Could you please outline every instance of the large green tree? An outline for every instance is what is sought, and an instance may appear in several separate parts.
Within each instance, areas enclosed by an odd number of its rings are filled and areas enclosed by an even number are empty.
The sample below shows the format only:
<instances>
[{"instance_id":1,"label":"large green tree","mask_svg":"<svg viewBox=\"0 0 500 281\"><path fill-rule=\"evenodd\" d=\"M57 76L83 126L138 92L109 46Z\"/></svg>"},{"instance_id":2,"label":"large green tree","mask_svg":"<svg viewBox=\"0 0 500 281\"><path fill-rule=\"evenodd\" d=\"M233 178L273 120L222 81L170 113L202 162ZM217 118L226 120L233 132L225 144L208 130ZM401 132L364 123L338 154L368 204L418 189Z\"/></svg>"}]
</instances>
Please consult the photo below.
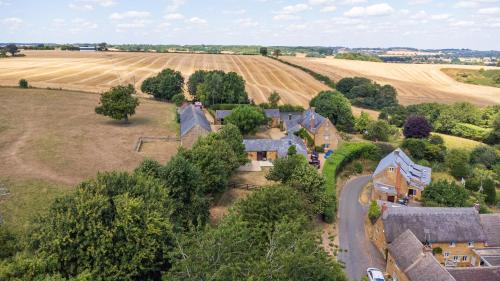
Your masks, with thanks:
<instances>
[{"instance_id":1,"label":"large green tree","mask_svg":"<svg viewBox=\"0 0 500 281\"><path fill-rule=\"evenodd\" d=\"M240 132L245 135L255 133L259 127L265 124L267 120L262 109L254 106L246 105L241 105L232 110L231 114L223 120L227 123L232 124L239 128Z\"/></svg>"},{"instance_id":2,"label":"large green tree","mask_svg":"<svg viewBox=\"0 0 500 281\"><path fill-rule=\"evenodd\" d=\"M234 72L225 73L225 72L218 70L210 71L197 73L192 83L187 86L192 90L196 85L196 92L195 96L205 105L222 104L245 104L249 103L248 95L245 89L245 81L241 76Z\"/></svg>"},{"instance_id":3,"label":"large green tree","mask_svg":"<svg viewBox=\"0 0 500 281\"><path fill-rule=\"evenodd\" d=\"M378 121L371 122L368 124L366 132L363 136L367 139L369 140L376 141L388 141L390 137L394 132L393 128L389 125L387 121L383 120L376 120Z\"/></svg>"},{"instance_id":4,"label":"large green tree","mask_svg":"<svg viewBox=\"0 0 500 281\"><path fill-rule=\"evenodd\" d=\"M157 99L169 101L176 95L182 94L182 91L184 83L184 79L181 73L177 71L170 69L164 69L158 75L149 78L144 81L141 86L141 91L148 94L153 95Z\"/></svg>"},{"instance_id":5,"label":"large green tree","mask_svg":"<svg viewBox=\"0 0 500 281\"><path fill-rule=\"evenodd\" d=\"M447 154L445 158L445 162L450 171L451 175L458 179L465 178L469 176L471 172L471 168L469 164L469 154L466 150L458 149L451 149Z\"/></svg>"},{"instance_id":6,"label":"large green tree","mask_svg":"<svg viewBox=\"0 0 500 281\"><path fill-rule=\"evenodd\" d=\"M47 260L48 266L45 270L49 273L58 273L65 277L74 277L86 272L90 275L92 280L160 280L161 272L167 270L171 264L171 256L174 239L170 218L172 211L172 202L163 186L160 182L149 177L124 173L103 173L95 179L84 182L71 194L56 200L52 205L48 213L37 221L29 239L34 256Z\"/></svg>"},{"instance_id":7,"label":"large green tree","mask_svg":"<svg viewBox=\"0 0 500 281\"><path fill-rule=\"evenodd\" d=\"M117 86L112 88L108 91L102 94L100 100L100 104L95 109L95 113L110 117L117 120L123 120L128 123L128 118L134 114L136 109L139 104L138 98L131 96L136 92L132 85L129 84L128 86Z\"/></svg>"},{"instance_id":8,"label":"large green tree","mask_svg":"<svg viewBox=\"0 0 500 281\"><path fill-rule=\"evenodd\" d=\"M469 196L469 191L464 188L463 186L459 185L454 182L449 182L445 180L435 182L431 183L423 192L422 197L425 205L432 206L455 207L466 207Z\"/></svg>"},{"instance_id":9,"label":"large green tree","mask_svg":"<svg viewBox=\"0 0 500 281\"><path fill-rule=\"evenodd\" d=\"M207 71L203 70L197 70L190 76L187 83L188 91L192 96L196 96L198 86L204 82L205 80L205 76L207 73Z\"/></svg>"},{"instance_id":10,"label":"large green tree","mask_svg":"<svg viewBox=\"0 0 500 281\"><path fill-rule=\"evenodd\" d=\"M335 126L340 130L346 131L350 131L353 129L354 121L350 102L343 96L340 93L331 91L322 91L315 97L310 101L310 106L315 107L317 112L323 116L330 119Z\"/></svg>"}]
</instances>

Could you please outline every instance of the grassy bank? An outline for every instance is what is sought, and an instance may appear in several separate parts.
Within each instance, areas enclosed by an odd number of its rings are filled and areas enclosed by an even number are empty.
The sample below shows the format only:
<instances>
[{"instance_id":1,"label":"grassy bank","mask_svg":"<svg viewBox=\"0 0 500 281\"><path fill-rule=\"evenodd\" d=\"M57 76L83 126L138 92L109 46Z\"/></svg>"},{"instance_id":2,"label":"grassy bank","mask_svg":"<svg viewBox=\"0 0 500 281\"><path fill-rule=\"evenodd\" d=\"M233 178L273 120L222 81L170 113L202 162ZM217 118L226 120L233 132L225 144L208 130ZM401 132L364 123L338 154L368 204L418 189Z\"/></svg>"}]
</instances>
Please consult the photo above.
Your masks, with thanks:
<instances>
[{"instance_id":1,"label":"grassy bank","mask_svg":"<svg viewBox=\"0 0 500 281\"><path fill-rule=\"evenodd\" d=\"M460 82L477 85L482 85L487 86L496 87L500 88L500 70L490 70L478 69L480 70L468 69L445 68L441 70L449 76L456 80Z\"/></svg>"}]
</instances>

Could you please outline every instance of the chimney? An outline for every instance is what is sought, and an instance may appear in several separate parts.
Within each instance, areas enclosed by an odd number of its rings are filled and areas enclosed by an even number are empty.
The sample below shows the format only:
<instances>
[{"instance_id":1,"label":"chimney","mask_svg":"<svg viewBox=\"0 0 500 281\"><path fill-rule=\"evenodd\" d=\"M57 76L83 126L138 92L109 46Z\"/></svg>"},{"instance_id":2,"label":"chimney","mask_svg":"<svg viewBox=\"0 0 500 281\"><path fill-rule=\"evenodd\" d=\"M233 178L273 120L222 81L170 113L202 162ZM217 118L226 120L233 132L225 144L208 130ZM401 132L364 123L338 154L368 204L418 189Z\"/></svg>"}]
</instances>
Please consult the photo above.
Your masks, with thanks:
<instances>
[{"instance_id":1,"label":"chimney","mask_svg":"<svg viewBox=\"0 0 500 281\"><path fill-rule=\"evenodd\" d=\"M311 112L310 123L310 127L311 131L315 129L315 111L314 107L311 107Z\"/></svg>"}]
</instances>

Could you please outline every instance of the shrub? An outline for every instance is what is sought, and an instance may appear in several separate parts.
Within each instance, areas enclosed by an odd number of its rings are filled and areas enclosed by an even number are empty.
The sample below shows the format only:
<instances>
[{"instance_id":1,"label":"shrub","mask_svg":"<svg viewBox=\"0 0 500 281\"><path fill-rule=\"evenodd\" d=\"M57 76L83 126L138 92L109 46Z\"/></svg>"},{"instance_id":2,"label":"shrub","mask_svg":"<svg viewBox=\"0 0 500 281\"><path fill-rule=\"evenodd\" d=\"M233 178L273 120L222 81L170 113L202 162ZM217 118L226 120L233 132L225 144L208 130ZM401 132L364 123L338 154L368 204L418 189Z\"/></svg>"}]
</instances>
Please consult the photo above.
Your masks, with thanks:
<instances>
[{"instance_id":1,"label":"shrub","mask_svg":"<svg viewBox=\"0 0 500 281\"><path fill-rule=\"evenodd\" d=\"M417 160L424 159L425 155L426 143L424 140L418 139L405 139L402 144L402 148L406 150L410 155L412 157Z\"/></svg>"},{"instance_id":2,"label":"shrub","mask_svg":"<svg viewBox=\"0 0 500 281\"><path fill-rule=\"evenodd\" d=\"M355 172L359 174L361 174L363 171L363 167L362 163L358 162L356 162L354 166Z\"/></svg>"},{"instance_id":3,"label":"shrub","mask_svg":"<svg viewBox=\"0 0 500 281\"><path fill-rule=\"evenodd\" d=\"M353 160L361 157L373 160L377 160L380 159L380 151L378 147L372 143L364 142L355 142L351 143L345 143L338 148L332 156L325 161L323 169L323 174L326 180L326 205L323 212L323 217L324 221L330 223L334 221L335 219L337 207L336 196L336 176L345 166Z\"/></svg>"},{"instance_id":4,"label":"shrub","mask_svg":"<svg viewBox=\"0 0 500 281\"><path fill-rule=\"evenodd\" d=\"M172 102L177 106L181 106L186 100L184 95L182 94L177 94L172 97Z\"/></svg>"},{"instance_id":5,"label":"shrub","mask_svg":"<svg viewBox=\"0 0 500 281\"><path fill-rule=\"evenodd\" d=\"M483 128L475 125L464 123L458 123L450 130L453 135L466 138L479 141L485 141L488 136L492 130L490 129Z\"/></svg>"},{"instance_id":6,"label":"shrub","mask_svg":"<svg viewBox=\"0 0 500 281\"><path fill-rule=\"evenodd\" d=\"M29 84L27 80L26 79L22 79L20 80L19 81L19 87L22 88L28 88L29 86Z\"/></svg>"},{"instance_id":7,"label":"shrub","mask_svg":"<svg viewBox=\"0 0 500 281\"><path fill-rule=\"evenodd\" d=\"M431 127L429 123L424 117L418 116L410 116L406 121L404 125L403 132L404 136L407 138L427 138L430 134L432 128Z\"/></svg>"},{"instance_id":8,"label":"shrub","mask_svg":"<svg viewBox=\"0 0 500 281\"><path fill-rule=\"evenodd\" d=\"M436 247L432 249L433 256L434 255L440 255L444 252L443 251L441 247Z\"/></svg>"},{"instance_id":9,"label":"shrub","mask_svg":"<svg viewBox=\"0 0 500 281\"><path fill-rule=\"evenodd\" d=\"M471 168L469 164L469 155L467 151L457 149L453 149L446 155L445 162L450 171L451 175L458 179L465 178L469 176L471 172Z\"/></svg>"},{"instance_id":10,"label":"shrub","mask_svg":"<svg viewBox=\"0 0 500 281\"><path fill-rule=\"evenodd\" d=\"M470 158L471 164L481 164L488 168L488 169L492 168L494 164L498 161L498 156L496 151L494 148L487 146L477 146L471 153Z\"/></svg>"},{"instance_id":11,"label":"shrub","mask_svg":"<svg viewBox=\"0 0 500 281\"><path fill-rule=\"evenodd\" d=\"M440 135L432 134L429 138L429 143L433 144L442 145L444 144L444 140Z\"/></svg>"},{"instance_id":12,"label":"shrub","mask_svg":"<svg viewBox=\"0 0 500 281\"><path fill-rule=\"evenodd\" d=\"M461 185L459 185L454 182L450 182L445 180L440 181L431 183L423 192L422 196L423 200L425 206L432 206L455 207L466 207L469 196L469 192Z\"/></svg>"},{"instance_id":13,"label":"shrub","mask_svg":"<svg viewBox=\"0 0 500 281\"><path fill-rule=\"evenodd\" d=\"M373 225L374 224L381 214L381 210L376 201L374 200L372 200L368 211L368 216Z\"/></svg>"},{"instance_id":14,"label":"shrub","mask_svg":"<svg viewBox=\"0 0 500 281\"><path fill-rule=\"evenodd\" d=\"M383 120L378 120L373 122L372 122L368 125L366 134L364 134L364 138L369 140L376 141L383 141L385 142L389 140L389 138L394 132L393 128L389 125L387 121Z\"/></svg>"}]
</instances>

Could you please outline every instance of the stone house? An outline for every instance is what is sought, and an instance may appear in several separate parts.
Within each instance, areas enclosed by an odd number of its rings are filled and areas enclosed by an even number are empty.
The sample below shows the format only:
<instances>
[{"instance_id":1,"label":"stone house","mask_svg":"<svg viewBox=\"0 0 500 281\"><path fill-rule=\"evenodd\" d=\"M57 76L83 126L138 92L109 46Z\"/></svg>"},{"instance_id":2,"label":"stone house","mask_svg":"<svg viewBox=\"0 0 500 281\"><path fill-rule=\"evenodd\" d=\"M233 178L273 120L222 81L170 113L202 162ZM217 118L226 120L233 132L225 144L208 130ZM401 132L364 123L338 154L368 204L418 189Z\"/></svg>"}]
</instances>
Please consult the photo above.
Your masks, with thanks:
<instances>
[{"instance_id":1,"label":"stone house","mask_svg":"<svg viewBox=\"0 0 500 281\"><path fill-rule=\"evenodd\" d=\"M464 268L451 268L447 269L452 276L453 276L456 281L485 281L485 280L489 281L493 281L500 280L500 265L495 267L486 267Z\"/></svg>"},{"instance_id":2,"label":"stone house","mask_svg":"<svg viewBox=\"0 0 500 281\"><path fill-rule=\"evenodd\" d=\"M305 155L303 156L307 157L307 149L302 139L294 135L289 135L279 140L267 139L245 139L243 142L249 159L253 161L273 161L279 158L286 157L290 146L294 145L298 154Z\"/></svg>"},{"instance_id":3,"label":"stone house","mask_svg":"<svg viewBox=\"0 0 500 281\"><path fill-rule=\"evenodd\" d=\"M269 126L273 128L277 128L280 126L281 120L280 113L279 109L263 109L264 113L266 117L269 121ZM232 113L232 110L216 110L215 113L215 124L218 125L224 125L224 119Z\"/></svg>"},{"instance_id":4,"label":"stone house","mask_svg":"<svg viewBox=\"0 0 500 281\"><path fill-rule=\"evenodd\" d=\"M338 147L341 141L341 138L338 131L331 121L316 112L314 108L310 108L301 114L294 113L282 114L284 128L288 133L289 135L299 131L302 127L307 131L314 141L314 146L322 146L326 149L334 149Z\"/></svg>"},{"instance_id":5,"label":"stone house","mask_svg":"<svg viewBox=\"0 0 500 281\"><path fill-rule=\"evenodd\" d=\"M190 104L182 107L178 110L180 121L180 135L181 143L182 147L187 148L191 148L196 142L199 138L208 134L211 132L211 128L210 123L207 119L202 109L194 105Z\"/></svg>"},{"instance_id":6,"label":"stone house","mask_svg":"<svg viewBox=\"0 0 500 281\"><path fill-rule=\"evenodd\" d=\"M431 168L415 164L402 150L398 148L380 161L372 177L374 188L373 187L372 198L374 200L383 200L391 202L397 202L397 200L407 196L420 201L422 192L430 183L432 170Z\"/></svg>"},{"instance_id":7,"label":"stone house","mask_svg":"<svg viewBox=\"0 0 500 281\"><path fill-rule=\"evenodd\" d=\"M375 224L372 239L375 245L380 252L385 255L390 244L400 235L407 230L410 230L420 242L436 252L435 258L442 264L451 267L474 266L479 264L479 258L473 250L486 248L486 242L490 239L484 230L479 214L475 208L438 208L416 207L388 207L384 206L382 209L382 214Z\"/></svg>"},{"instance_id":8,"label":"stone house","mask_svg":"<svg viewBox=\"0 0 500 281\"><path fill-rule=\"evenodd\" d=\"M432 254L432 249L423 245L410 229L408 229L399 235L388 247L386 272L391 276L393 281L453 281L455 280L451 274L444 268Z\"/></svg>"}]
</instances>

